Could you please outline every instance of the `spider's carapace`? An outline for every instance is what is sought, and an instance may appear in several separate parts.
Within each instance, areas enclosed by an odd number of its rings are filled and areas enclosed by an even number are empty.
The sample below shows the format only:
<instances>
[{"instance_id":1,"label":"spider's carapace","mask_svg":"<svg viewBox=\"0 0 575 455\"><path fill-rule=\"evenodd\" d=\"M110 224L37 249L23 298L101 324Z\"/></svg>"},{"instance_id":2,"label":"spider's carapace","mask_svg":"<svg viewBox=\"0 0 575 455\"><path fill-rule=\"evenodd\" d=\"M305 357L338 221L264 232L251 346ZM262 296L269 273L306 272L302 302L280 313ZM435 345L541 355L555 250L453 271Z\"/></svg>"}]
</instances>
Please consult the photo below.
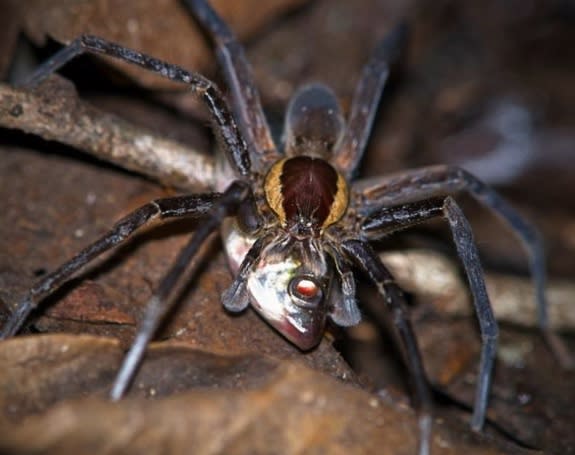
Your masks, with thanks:
<instances>
[{"instance_id":1,"label":"spider's carapace","mask_svg":"<svg viewBox=\"0 0 575 455\"><path fill-rule=\"evenodd\" d=\"M281 224L285 226L295 236L303 236L318 235L322 229L337 222L344 214L348 204L348 190L346 182L342 175L323 159L306 156L299 156L281 160L272 167L266 179L264 186L267 202L278 217Z\"/></svg>"}]
</instances>

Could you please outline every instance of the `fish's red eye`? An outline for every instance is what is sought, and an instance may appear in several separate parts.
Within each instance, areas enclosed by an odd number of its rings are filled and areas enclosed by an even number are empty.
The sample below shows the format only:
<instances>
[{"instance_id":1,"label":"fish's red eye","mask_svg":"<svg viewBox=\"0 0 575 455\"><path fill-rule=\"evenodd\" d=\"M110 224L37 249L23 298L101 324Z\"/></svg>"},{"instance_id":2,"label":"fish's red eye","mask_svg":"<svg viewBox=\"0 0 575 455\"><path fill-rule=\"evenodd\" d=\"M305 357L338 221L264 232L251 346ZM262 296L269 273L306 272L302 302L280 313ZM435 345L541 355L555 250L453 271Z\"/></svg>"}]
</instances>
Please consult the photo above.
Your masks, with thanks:
<instances>
[{"instance_id":1,"label":"fish's red eye","mask_svg":"<svg viewBox=\"0 0 575 455\"><path fill-rule=\"evenodd\" d=\"M313 277L307 276L299 276L292 279L289 285L289 291L295 302L298 306L307 307L313 307L319 304L323 299L323 290L320 284Z\"/></svg>"},{"instance_id":2,"label":"fish's red eye","mask_svg":"<svg viewBox=\"0 0 575 455\"><path fill-rule=\"evenodd\" d=\"M295 282L294 289L297 293L306 298L312 298L316 297L320 290L319 286L313 281L307 278L301 278Z\"/></svg>"}]
</instances>

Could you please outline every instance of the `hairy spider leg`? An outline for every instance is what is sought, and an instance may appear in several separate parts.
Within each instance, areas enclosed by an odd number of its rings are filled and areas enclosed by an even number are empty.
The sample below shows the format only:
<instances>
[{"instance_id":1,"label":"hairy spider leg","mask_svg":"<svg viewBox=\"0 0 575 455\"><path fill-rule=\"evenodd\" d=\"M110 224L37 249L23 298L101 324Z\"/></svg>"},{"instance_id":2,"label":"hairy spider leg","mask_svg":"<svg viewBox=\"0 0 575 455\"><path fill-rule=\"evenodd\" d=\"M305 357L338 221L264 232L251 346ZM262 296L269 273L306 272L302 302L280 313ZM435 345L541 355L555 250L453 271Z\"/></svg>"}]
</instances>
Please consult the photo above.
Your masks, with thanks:
<instances>
[{"instance_id":1,"label":"hairy spider leg","mask_svg":"<svg viewBox=\"0 0 575 455\"><path fill-rule=\"evenodd\" d=\"M431 416L432 400L418 345L410 320L403 292L396 283L390 272L383 264L369 243L354 239L345 241L341 244L341 248L351 261L358 265L369 277L376 286L390 312L394 324L399 334L405 360L412 380L415 393L416 406L420 411L419 423L420 429L419 455L429 454L432 422Z\"/></svg>"},{"instance_id":2,"label":"hairy spider leg","mask_svg":"<svg viewBox=\"0 0 575 455\"><path fill-rule=\"evenodd\" d=\"M382 93L390 72L390 66L397 58L406 40L407 32L407 25L402 23L396 27L381 41L372 54L370 61L365 65L356 88L347 122L347 131L335 155L334 162L336 166L348 180L352 179L355 175L364 153L371 131L372 126Z\"/></svg>"},{"instance_id":3,"label":"hairy spider leg","mask_svg":"<svg viewBox=\"0 0 575 455\"><path fill-rule=\"evenodd\" d=\"M217 230L224 218L237 212L241 204L246 198L250 191L248 184L237 180L231 184L218 200L214 202L213 207L193 235L189 242L180 252L177 258L158 286L157 290L147 303L144 317L133 344L125 357L110 394L111 399L115 401L121 399L131 382L144 356L146 348L164 317L174 305L175 299L169 299L175 286L191 261L210 234Z\"/></svg>"},{"instance_id":4,"label":"hairy spider leg","mask_svg":"<svg viewBox=\"0 0 575 455\"><path fill-rule=\"evenodd\" d=\"M353 191L360 199L360 210L367 216L383 208L440 196L452 195L466 191L504 221L521 241L528 255L530 271L533 278L538 315L538 324L545 339L552 352L563 367L572 368L575 364L563 342L549 327L548 312L545 295L546 277L544 247L539 233L535 227L529 223L508 203L495 191L468 172L458 167L443 165L437 165L414 170L408 170L394 175L359 181L354 184Z\"/></svg>"},{"instance_id":5,"label":"hairy spider leg","mask_svg":"<svg viewBox=\"0 0 575 455\"><path fill-rule=\"evenodd\" d=\"M158 75L176 82L184 83L190 86L191 91L201 99L207 107L211 115L212 120L215 125L216 137L230 158L237 172L243 177L251 176L251 162L246 144L231 113L229 106L216 85L208 79L196 73L190 72L176 65L165 62L147 55L91 35L81 35L37 68L35 72L21 85L26 86L35 86L74 58L85 53L100 54L139 66Z\"/></svg>"},{"instance_id":6,"label":"hairy spider leg","mask_svg":"<svg viewBox=\"0 0 575 455\"><path fill-rule=\"evenodd\" d=\"M454 200L449 196L444 198L435 198L382 209L368 218L362 226L362 230L369 239L379 238L383 235L405 228L430 219L442 216L447 219L458 254L462 262L470 287L474 305L479 323L482 341L482 346L473 416L471 422L471 427L478 432L483 426L485 418L493 367L496 355L498 332L498 326L487 293L483 277L483 273L471 228L464 214Z\"/></svg>"},{"instance_id":7,"label":"hairy spider leg","mask_svg":"<svg viewBox=\"0 0 575 455\"><path fill-rule=\"evenodd\" d=\"M125 241L141 228L159 219L166 219L180 217L198 218L206 215L221 196L218 192L199 195L190 195L160 199L150 202L135 210L120 220L112 229L90 245L85 248L53 272L43 278L31 288L20 302L0 331L0 340L15 335L22 326L29 315L43 299L54 292L73 277L76 272L102 254Z\"/></svg>"},{"instance_id":8,"label":"hairy spider leg","mask_svg":"<svg viewBox=\"0 0 575 455\"><path fill-rule=\"evenodd\" d=\"M230 89L231 103L237 122L250 150L253 169L264 170L281 157L274 144L261 104L259 95L254 83L251 68L245 56L243 48L227 25L205 0L185 0L184 3L214 43L218 61L223 72L227 87Z\"/></svg>"}]
</instances>

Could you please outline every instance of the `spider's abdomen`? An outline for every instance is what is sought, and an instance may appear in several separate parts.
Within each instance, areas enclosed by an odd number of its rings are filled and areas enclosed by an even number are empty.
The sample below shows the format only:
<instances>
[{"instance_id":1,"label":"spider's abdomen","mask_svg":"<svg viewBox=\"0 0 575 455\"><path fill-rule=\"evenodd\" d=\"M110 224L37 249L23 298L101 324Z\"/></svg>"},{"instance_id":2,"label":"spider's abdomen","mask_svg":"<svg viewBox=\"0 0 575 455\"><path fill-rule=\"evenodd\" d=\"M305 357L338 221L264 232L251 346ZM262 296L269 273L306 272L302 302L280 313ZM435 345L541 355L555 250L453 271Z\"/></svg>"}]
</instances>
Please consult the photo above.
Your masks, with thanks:
<instances>
[{"instance_id":1,"label":"spider's abdomen","mask_svg":"<svg viewBox=\"0 0 575 455\"><path fill-rule=\"evenodd\" d=\"M348 204L348 189L345 179L328 163L323 159L304 156L298 156L281 160L272 166L265 180L265 192L268 203L280 220L281 224L289 226L297 225L314 230L322 229L338 221L344 214Z\"/></svg>"}]
</instances>

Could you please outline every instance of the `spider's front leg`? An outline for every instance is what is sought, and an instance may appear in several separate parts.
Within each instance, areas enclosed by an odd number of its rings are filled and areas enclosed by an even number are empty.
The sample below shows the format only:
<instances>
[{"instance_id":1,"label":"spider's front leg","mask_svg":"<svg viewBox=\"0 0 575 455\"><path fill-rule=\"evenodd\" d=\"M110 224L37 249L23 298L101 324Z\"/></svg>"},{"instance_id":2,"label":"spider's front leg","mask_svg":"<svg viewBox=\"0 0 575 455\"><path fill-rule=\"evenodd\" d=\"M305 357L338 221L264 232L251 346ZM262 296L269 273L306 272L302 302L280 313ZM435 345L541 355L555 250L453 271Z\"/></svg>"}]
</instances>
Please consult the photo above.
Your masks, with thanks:
<instances>
[{"instance_id":1,"label":"spider's front leg","mask_svg":"<svg viewBox=\"0 0 575 455\"><path fill-rule=\"evenodd\" d=\"M108 41L99 37L88 35L81 35L41 65L20 86L35 86L57 71L71 60L85 53L98 54L114 58L143 68L175 82L187 84L192 92L205 104L208 109L220 143L230 158L235 169L243 178L251 175L251 162L246 144L236 123L227 102L215 84L208 79L196 73L190 72L178 66Z\"/></svg>"},{"instance_id":2,"label":"spider's front leg","mask_svg":"<svg viewBox=\"0 0 575 455\"><path fill-rule=\"evenodd\" d=\"M185 0L184 4L188 7L195 18L214 43L217 57L228 87L232 106L239 127L250 151L253 166L263 171L267 166L276 161L281 157L274 144L267 121L263 112L259 95L254 83L252 72L244 52L243 48L227 25L207 2L203 0Z\"/></svg>"}]
</instances>

